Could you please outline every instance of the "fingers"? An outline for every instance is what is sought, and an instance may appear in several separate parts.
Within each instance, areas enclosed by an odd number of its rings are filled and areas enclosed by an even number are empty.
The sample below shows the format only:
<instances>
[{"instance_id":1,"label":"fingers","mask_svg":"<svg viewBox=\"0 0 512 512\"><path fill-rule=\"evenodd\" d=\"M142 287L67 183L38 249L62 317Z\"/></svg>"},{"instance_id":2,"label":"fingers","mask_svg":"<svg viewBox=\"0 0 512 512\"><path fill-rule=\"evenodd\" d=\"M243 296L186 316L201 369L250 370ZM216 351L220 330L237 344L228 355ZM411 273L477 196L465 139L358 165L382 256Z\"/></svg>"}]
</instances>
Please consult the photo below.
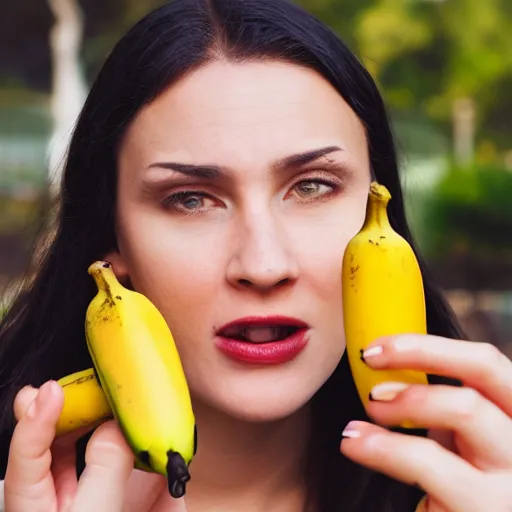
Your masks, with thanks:
<instances>
[{"instance_id":1,"label":"fingers","mask_svg":"<svg viewBox=\"0 0 512 512\"><path fill-rule=\"evenodd\" d=\"M127 495L125 499L125 504L122 512L139 512L142 510L151 510L151 512L186 512L185 498L176 499L172 498L167 489L167 483L164 477L153 473L149 473L138 470L134 470L129 478Z\"/></svg>"},{"instance_id":2,"label":"fingers","mask_svg":"<svg viewBox=\"0 0 512 512\"><path fill-rule=\"evenodd\" d=\"M363 422L350 422L345 429L341 449L342 453L354 461L410 485L418 485L427 493L435 496L440 505L451 512L466 512L478 510L487 510L485 501L478 503L474 496L479 496L484 500L486 489L482 472L454 454L445 449L431 439L390 432L378 426ZM452 505L457 503L457 509Z\"/></svg>"},{"instance_id":3,"label":"fingers","mask_svg":"<svg viewBox=\"0 0 512 512\"><path fill-rule=\"evenodd\" d=\"M52 463L51 468L59 506L59 510L66 511L69 506L74 500L78 484L76 469L77 454L76 449L76 444L79 439L90 431L97 427L100 423L86 425L66 434L57 437L51 447L52 457Z\"/></svg>"},{"instance_id":4,"label":"fingers","mask_svg":"<svg viewBox=\"0 0 512 512\"><path fill-rule=\"evenodd\" d=\"M125 501L125 507L122 512L139 512L142 510L151 510L151 512L186 512L185 498L175 499L171 497L167 489L167 483L164 477L156 474L135 470L130 477L128 487L127 495Z\"/></svg>"},{"instance_id":5,"label":"fingers","mask_svg":"<svg viewBox=\"0 0 512 512\"><path fill-rule=\"evenodd\" d=\"M115 421L110 420L100 426L94 433L88 443L85 456L86 466L79 481L72 512L111 512L122 511L127 489L127 484L134 465L134 457Z\"/></svg>"},{"instance_id":6,"label":"fingers","mask_svg":"<svg viewBox=\"0 0 512 512\"><path fill-rule=\"evenodd\" d=\"M416 385L408 387L397 383L383 383L373 389L371 395L373 401L368 406L368 414L379 423L392 426L398 425L405 420L409 420L428 429L453 430L457 435L457 448L461 455L482 470L509 470L512 466L512 421L504 412L473 389L465 387L461 388L441 385L422 386Z\"/></svg>"},{"instance_id":7,"label":"fingers","mask_svg":"<svg viewBox=\"0 0 512 512\"><path fill-rule=\"evenodd\" d=\"M151 510L151 512L186 512L187 510L185 502L185 498L173 499L167 491L161 493L157 501L154 506Z\"/></svg>"},{"instance_id":8,"label":"fingers","mask_svg":"<svg viewBox=\"0 0 512 512\"><path fill-rule=\"evenodd\" d=\"M165 478L159 474L151 473L135 469L130 475L127 488L128 486L123 512L138 512L142 510L150 510L154 512L154 504L161 492L166 492L167 486Z\"/></svg>"},{"instance_id":9,"label":"fingers","mask_svg":"<svg viewBox=\"0 0 512 512\"><path fill-rule=\"evenodd\" d=\"M423 497L418 504L415 510L415 512L425 512L427 511L427 507L428 495L427 495Z\"/></svg>"},{"instance_id":10,"label":"fingers","mask_svg":"<svg viewBox=\"0 0 512 512\"><path fill-rule=\"evenodd\" d=\"M20 390L16 396L13 404L14 410L14 414L17 421L21 419L25 413L28 407L34 400L37 396L39 391L38 389L31 386L26 386Z\"/></svg>"},{"instance_id":11,"label":"fingers","mask_svg":"<svg viewBox=\"0 0 512 512\"><path fill-rule=\"evenodd\" d=\"M466 385L477 390L484 396L491 400L507 414L512 417L512 361L491 344L455 340L431 335L402 335L402 336L383 338L371 344L363 354L364 360L370 367L378 369L391 368L402 368L415 369L460 380Z\"/></svg>"},{"instance_id":12,"label":"fingers","mask_svg":"<svg viewBox=\"0 0 512 512\"><path fill-rule=\"evenodd\" d=\"M77 489L76 460L76 450L75 445L69 442L63 444L60 438L58 443L54 443L52 447L52 463L51 467L59 508L59 510L67 511L73 502Z\"/></svg>"},{"instance_id":13,"label":"fingers","mask_svg":"<svg viewBox=\"0 0 512 512\"><path fill-rule=\"evenodd\" d=\"M50 471L51 459L50 448L55 435L55 426L63 406L63 394L61 389L55 381L48 381L36 393L35 399L29 403L29 399L34 393L29 389L22 390L17 397L15 408L20 419L14 431L10 447L8 465L5 478L5 505L7 510L22 511L52 510L56 505L53 479Z\"/></svg>"}]
</instances>

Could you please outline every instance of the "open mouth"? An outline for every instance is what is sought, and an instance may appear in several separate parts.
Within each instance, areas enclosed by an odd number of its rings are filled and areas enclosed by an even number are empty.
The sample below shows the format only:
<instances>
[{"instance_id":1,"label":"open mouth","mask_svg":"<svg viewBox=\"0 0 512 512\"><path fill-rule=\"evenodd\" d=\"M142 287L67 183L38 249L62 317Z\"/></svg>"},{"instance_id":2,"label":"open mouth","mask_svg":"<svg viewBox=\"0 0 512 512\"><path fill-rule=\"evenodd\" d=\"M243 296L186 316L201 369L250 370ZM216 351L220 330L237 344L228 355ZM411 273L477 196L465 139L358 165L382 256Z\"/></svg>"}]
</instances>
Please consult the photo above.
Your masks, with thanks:
<instances>
[{"instance_id":1,"label":"open mouth","mask_svg":"<svg viewBox=\"0 0 512 512\"><path fill-rule=\"evenodd\" d=\"M268 343L286 339L287 338L301 329L299 326L283 325L270 325L266 326L232 326L220 332L219 335L226 338L253 343Z\"/></svg>"},{"instance_id":2,"label":"open mouth","mask_svg":"<svg viewBox=\"0 0 512 512\"><path fill-rule=\"evenodd\" d=\"M286 363L298 356L308 342L307 332L310 328L306 323L294 318L278 316L271 317L248 317L237 320L226 325L217 332L216 347L225 355L231 359L240 362L261 365L272 365Z\"/></svg>"},{"instance_id":3,"label":"open mouth","mask_svg":"<svg viewBox=\"0 0 512 512\"><path fill-rule=\"evenodd\" d=\"M259 344L270 343L287 339L298 332L307 330L310 327L304 322L295 318L282 316L262 317L253 316L239 319L223 326L217 333L217 335L224 338L233 340Z\"/></svg>"}]
</instances>

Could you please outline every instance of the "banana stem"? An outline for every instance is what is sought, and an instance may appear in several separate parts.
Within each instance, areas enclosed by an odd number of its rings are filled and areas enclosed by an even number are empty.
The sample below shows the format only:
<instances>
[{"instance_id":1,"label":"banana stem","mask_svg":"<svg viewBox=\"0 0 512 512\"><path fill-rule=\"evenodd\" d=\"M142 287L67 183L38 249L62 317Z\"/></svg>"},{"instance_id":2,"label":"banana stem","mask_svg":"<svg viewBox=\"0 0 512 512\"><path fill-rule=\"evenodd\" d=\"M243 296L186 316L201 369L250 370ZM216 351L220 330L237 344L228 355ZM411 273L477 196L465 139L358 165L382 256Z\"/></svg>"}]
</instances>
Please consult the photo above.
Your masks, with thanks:
<instances>
[{"instance_id":1,"label":"banana stem","mask_svg":"<svg viewBox=\"0 0 512 512\"><path fill-rule=\"evenodd\" d=\"M90 266L88 270L89 274L93 277L99 290L103 291L111 298L114 290L117 284L117 280L113 272L111 264L107 262L95 262Z\"/></svg>"},{"instance_id":2,"label":"banana stem","mask_svg":"<svg viewBox=\"0 0 512 512\"><path fill-rule=\"evenodd\" d=\"M391 196L385 187L374 182L372 182L368 198L366 212L366 216L363 228L376 227L383 229L390 227L389 219L387 213L387 206Z\"/></svg>"}]
</instances>

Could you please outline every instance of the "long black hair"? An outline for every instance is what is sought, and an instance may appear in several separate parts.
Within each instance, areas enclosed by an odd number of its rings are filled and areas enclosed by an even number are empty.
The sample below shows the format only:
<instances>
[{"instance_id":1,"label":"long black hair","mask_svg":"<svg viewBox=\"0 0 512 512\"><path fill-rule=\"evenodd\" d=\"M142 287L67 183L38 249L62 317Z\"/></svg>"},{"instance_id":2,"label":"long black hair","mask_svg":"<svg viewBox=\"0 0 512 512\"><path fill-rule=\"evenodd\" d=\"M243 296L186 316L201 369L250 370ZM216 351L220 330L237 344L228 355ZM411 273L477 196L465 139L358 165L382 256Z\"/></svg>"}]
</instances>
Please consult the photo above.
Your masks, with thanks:
<instances>
[{"instance_id":1,"label":"long black hair","mask_svg":"<svg viewBox=\"0 0 512 512\"><path fill-rule=\"evenodd\" d=\"M354 55L331 30L297 5L285 0L174 0L152 12L133 27L114 48L94 82L78 120L71 141L63 179L54 235L43 249L34 277L25 285L0 324L0 394L1 464L5 472L9 441L14 424L12 404L16 392L26 384L38 386L50 378L57 379L72 372L92 366L84 338L84 316L87 305L95 293L94 285L84 269L116 246L114 221L116 198L116 160L119 143L127 127L138 111L186 73L219 56L236 61L266 58L279 59L316 70L335 87L357 115L366 129L372 166L377 180L388 188L392 197L388 212L393 227L415 247L406 221L394 142L386 110L376 84ZM419 498L419 491L353 464L339 453L342 427L351 419L368 419L357 397L345 355L335 372L313 399L315 424L311 452L320 463L311 465L311 483L316 489L320 512L354 511L410 512ZM460 332L445 301L418 254L424 278L429 333L460 338Z\"/></svg>"}]
</instances>

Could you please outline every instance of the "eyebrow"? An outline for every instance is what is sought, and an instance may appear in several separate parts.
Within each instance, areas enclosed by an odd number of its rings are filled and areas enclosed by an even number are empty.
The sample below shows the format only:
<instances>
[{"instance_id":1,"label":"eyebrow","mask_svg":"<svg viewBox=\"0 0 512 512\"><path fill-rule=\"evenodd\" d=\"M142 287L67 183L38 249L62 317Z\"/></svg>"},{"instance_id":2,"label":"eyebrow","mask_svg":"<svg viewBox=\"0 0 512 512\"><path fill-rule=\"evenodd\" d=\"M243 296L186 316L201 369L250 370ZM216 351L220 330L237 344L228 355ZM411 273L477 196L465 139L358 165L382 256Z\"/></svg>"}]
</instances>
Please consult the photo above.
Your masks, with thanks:
<instances>
[{"instance_id":1,"label":"eyebrow","mask_svg":"<svg viewBox=\"0 0 512 512\"><path fill-rule=\"evenodd\" d=\"M220 177L226 173L222 167L215 165L197 165L174 162L156 162L149 165L148 169L153 168L161 168L173 171L192 177L207 179L215 179ZM275 162L271 166L273 170L281 170L303 166L331 153L343 150L338 146L328 146L325 147L296 154L280 159Z\"/></svg>"}]
</instances>

